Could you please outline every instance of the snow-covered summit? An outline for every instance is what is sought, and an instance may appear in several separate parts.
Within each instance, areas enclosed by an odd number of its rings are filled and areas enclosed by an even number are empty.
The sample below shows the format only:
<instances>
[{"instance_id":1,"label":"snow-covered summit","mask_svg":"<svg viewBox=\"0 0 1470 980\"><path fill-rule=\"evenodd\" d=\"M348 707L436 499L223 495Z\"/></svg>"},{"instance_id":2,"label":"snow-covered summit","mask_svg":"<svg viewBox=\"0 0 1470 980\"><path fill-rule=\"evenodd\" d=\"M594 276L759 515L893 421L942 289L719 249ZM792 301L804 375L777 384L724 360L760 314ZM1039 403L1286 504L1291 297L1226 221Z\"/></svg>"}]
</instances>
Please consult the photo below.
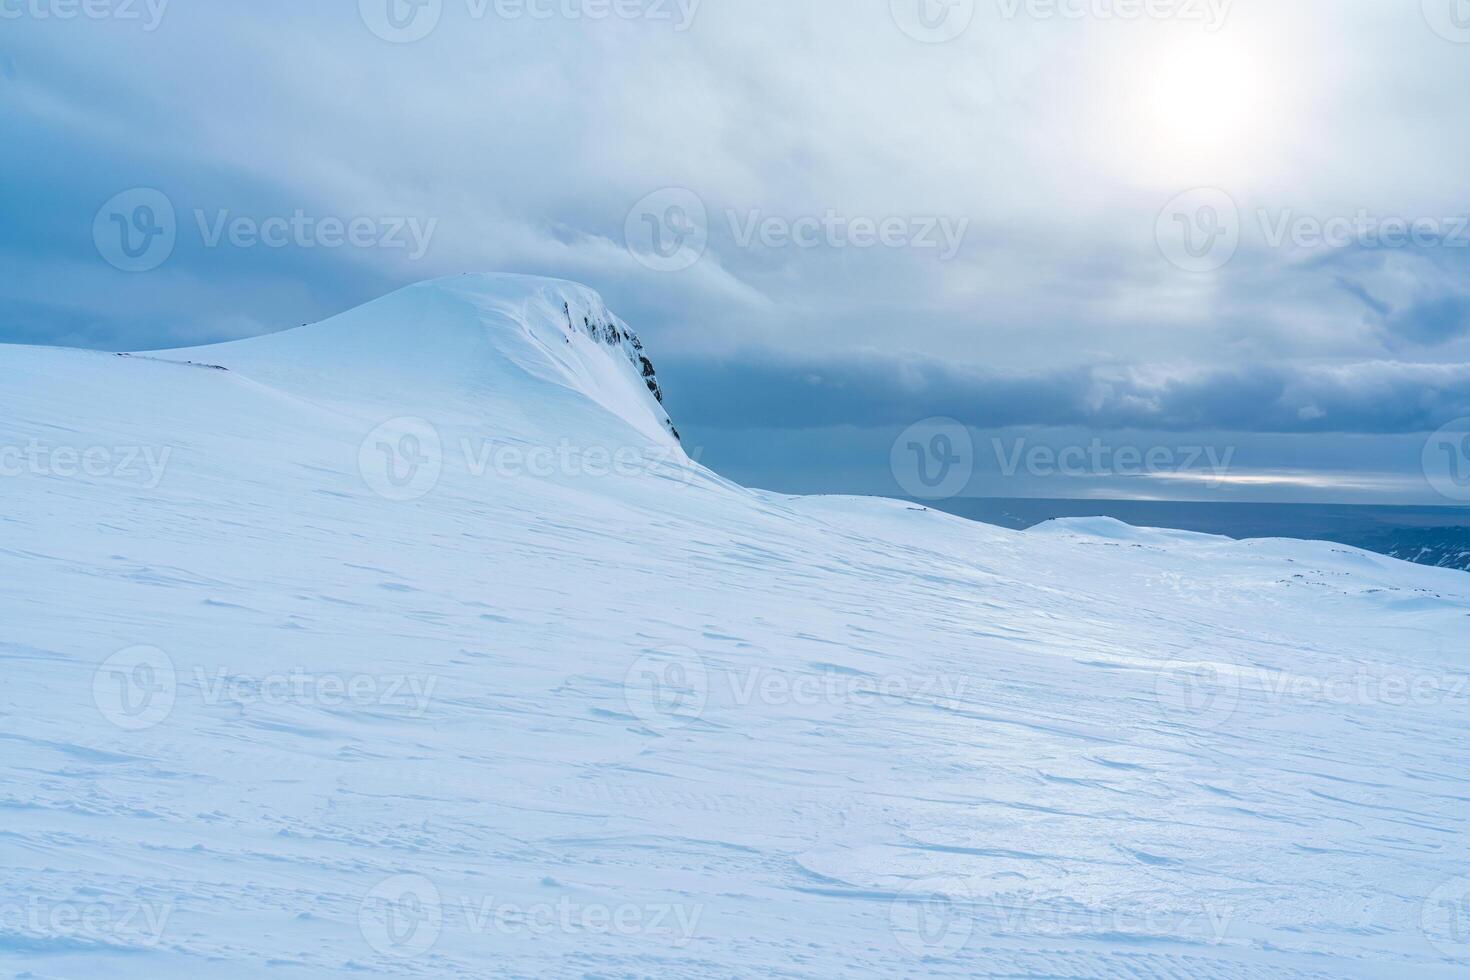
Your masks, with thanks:
<instances>
[{"instance_id":1,"label":"snow-covered summit","mask_svg":"<svg viewBox=\"0 0 1470 980\"><path fill-rule=\"evenodd\" d=\"M264 381L355 398L368 394L399 404L411 404L421 391L434 397L486 395L544 397L547 389L558 389L573 402L579 397L614 415L654 441L665 442L678 434L662 404L662 391L653 365L635 331L611 312L597 291L569 281L514 274L466 274L415 284L324 321L244 341L149 354L153 357L210 362ZM557 413L575 425L576 409L565 403Z\"/></svg>"}]
</instances>

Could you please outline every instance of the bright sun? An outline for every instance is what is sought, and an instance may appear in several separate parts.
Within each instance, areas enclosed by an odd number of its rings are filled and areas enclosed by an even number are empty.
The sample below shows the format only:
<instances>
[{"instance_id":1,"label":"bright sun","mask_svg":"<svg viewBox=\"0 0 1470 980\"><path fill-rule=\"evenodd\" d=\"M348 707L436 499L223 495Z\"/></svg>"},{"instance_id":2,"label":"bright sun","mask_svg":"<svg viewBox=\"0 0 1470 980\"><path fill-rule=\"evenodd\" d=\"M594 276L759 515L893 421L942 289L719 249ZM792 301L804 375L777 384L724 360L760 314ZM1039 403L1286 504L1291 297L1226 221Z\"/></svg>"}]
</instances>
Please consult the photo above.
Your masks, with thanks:
<instances>
[{"instance_id":1,"label":"bright sun","mask_svg":"<svg viewBox=\"0 0 1470 980\"><path fill-rule=\"evenodd\" d=\"M1254 135L1252 131L1265 113L1262 68L1251 51L1214 36L1190 45L1173 46L1161 56L1154 69L1154 83L1142 108L1150 126L1158 129L1175 152L1182 154L1221 154L1239 148Z\"/></svg>"},{"instance_id":2,"label":"bright sun","mask_svg":"<svg viewBox=\"0 0 1470 980\"><path fill-rule=\"evenodd\" d=\"M1145 180L1190 181L1215 175L1252 176L1271 163L1271 147L1275 143L1274 120L1280 118L1279 92L1274 92L1270 58L1265 52L1223 33L1156 43L1136 52L1129 64L1113 66L1125 80L1111 90L1122 98L1104 115L1115 128L1102 136L1115 160Z\"/></svg>"}]
</instances>

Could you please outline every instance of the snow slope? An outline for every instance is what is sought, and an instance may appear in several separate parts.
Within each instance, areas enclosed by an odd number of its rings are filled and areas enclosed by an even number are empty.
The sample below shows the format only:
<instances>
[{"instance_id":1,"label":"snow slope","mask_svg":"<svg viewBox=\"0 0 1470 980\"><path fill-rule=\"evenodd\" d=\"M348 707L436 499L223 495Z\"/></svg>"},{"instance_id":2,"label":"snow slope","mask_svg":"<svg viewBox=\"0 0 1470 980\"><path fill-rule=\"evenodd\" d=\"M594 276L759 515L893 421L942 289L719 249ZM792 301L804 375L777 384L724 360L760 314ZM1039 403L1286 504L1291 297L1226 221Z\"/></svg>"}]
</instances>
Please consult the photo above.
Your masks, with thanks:
<instances>
[{"instance_id":1,"label":"snow slope","mask_svg":"<svg viewBox=\"0 0 1470 980\"><path fill-rule=\"evenodd\" d=\"M1383 977L1464 975L1470 964L1466 658L1470 578L1336 546L1139 530L1108 521L1064 521L1019 534L884 500L780 497L734 486L689 461L654 396L632 334L585 288L550 280L474 276L418 285L318 325L218 347L128 357L57 349L0 347L0 974L33 977L708 976Z\"/></svg>"}]
</instances>

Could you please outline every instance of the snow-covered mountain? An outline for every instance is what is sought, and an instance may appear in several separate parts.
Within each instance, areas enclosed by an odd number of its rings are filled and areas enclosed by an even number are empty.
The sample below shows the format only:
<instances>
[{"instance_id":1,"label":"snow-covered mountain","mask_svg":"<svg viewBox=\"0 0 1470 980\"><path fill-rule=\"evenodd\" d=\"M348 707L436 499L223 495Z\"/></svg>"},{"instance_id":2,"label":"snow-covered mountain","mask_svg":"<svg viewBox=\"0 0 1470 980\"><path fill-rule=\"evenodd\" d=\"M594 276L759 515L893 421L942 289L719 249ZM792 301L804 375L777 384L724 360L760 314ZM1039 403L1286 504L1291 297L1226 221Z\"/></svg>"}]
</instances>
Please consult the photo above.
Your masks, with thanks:
<instances>
[{"instance_id":1,"label":"snow-covered mountain","mask_svg":"<svg viewBox=\"0 0 1470 980\"><path fill-rule=\"evenodd\" d=\"M22 977L707 976L1383 977L1463 975L1470 958L1469 577L1332 545L1138 530L1107 520L1064 521L1017 533L883 500L782 497L737 487L689 461L657 396L657 376L635 336L587 288L543 279L469 276L418 285L317 325L218 347L130 356L26 347L0 347L0 969Z\"/></svg>"}]
</instances>

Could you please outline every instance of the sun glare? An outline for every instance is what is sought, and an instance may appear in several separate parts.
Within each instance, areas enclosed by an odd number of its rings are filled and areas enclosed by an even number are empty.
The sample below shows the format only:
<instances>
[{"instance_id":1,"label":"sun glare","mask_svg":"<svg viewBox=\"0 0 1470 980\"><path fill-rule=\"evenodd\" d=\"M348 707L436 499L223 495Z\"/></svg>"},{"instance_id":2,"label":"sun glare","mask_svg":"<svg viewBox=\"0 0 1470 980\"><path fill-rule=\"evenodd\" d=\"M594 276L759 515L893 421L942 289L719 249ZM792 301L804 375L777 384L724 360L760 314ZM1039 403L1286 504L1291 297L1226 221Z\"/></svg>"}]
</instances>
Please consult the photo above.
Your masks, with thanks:
<instances>
[{"instance_id":1,"label":"sun glare","mask_svg":"<svg viewBox=\"0 0 1470 980\"><path fill-rule=\"evenodd\" d=\"M1259 84L1260 71L1249 51L1239 50L1215 37L1203 43L1169 50L1161 57L1146 109L1150 123L1168 136L1181 152L1213 153L1223 151L1249 137L1251 124L1261 111Z\"/></svg>"},{"instance_id":2,"label":"sun glare","mask_svg":"<svg viewBox=\"0 0 1470 980\"><path fill-rule=\"evenodd\" d=\"M1127 158L1123 165L1145 179L1170 181L1254 176L1271 163L1275 120L1283 94L1271 78L1272 64L1267 53L1231 35L1219 34L1184 38L1155 39L1151 45L1136 52L1125 69L1130 82L1120 87L1124 99L1106 115L1118 127L1104 137L1114 152Z\"/></svg>"}]
</instances>

